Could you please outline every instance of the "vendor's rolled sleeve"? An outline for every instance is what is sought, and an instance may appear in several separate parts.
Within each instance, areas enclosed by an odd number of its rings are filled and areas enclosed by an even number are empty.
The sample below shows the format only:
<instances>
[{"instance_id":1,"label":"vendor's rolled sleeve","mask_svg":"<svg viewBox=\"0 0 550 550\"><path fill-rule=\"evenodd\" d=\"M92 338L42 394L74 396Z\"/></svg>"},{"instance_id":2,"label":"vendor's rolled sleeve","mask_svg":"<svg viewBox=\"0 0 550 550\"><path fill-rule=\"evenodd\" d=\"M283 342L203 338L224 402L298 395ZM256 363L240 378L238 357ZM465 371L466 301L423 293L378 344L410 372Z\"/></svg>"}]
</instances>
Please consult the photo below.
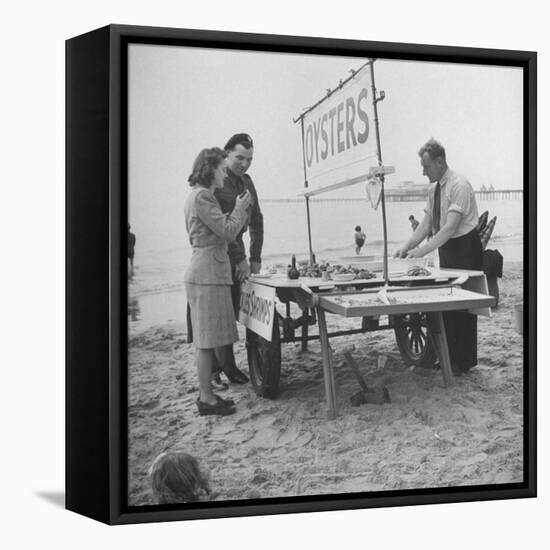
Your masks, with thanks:
<instances>
[{"instance_id":1,"label":"vendor's rolled sleeve","mask_svg":"<svg viewBox=\"0 0 550 550\"><path fill-rule=\"evenodd\" d=\"M448 205L447 212L454 211L464 215L471 211L471 186L466 182L458 181L454 186L450 187L448 195Z\"/></svg>"},{"instance_id":2,"label":"vendor's rolled sleeve","mask_svg":"<svg viewBox=\"0 0 550 550\"><path fill-rule=\"evenodd\" d=\"M448 212L458 212L461 216L460 221L455 233L452 238L457 238L467 234L477 226L479 217L474 191L469 181L464 176L449 169L442 178L441 183L442 187L441 200L441 223L442 227L446 223Z\"/></svg>"},{"instance_id":3,"label":"vendor's rolled sleeve","mask_svg":"<svg viewBox=\"0 0 550 550\"><path fill-rule=\"evenodd\" d=\"M460 237L468 233L477 226L479 216L474 192L472 187L468 180L463 176L448 169L440 181L441 190L440 194L441 210L440 223L442 228L446 223L448 212L458 212L461 216L460 222L455 233L451 238L455 238ZM428 198L424 211L432 220L434 202L435 184L429 191Z\"/></svg>"}]
</instances>

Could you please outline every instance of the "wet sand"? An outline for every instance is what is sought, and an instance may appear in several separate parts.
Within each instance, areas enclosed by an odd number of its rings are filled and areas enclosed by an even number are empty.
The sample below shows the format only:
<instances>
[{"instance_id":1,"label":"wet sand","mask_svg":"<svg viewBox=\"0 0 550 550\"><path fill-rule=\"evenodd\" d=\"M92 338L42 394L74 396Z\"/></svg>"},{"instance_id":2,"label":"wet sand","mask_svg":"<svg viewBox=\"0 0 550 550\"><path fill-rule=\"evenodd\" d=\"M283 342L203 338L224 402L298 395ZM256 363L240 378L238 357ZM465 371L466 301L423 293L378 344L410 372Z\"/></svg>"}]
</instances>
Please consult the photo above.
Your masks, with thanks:
<instances>
[{"instance_id":1,"label":"wet sand","mask_svg":"<svg viewBox=\"0 0 550 550\"><path fill-rule=\"evenodd\" d=\"M410 367L401 360L392 330L330 339L335 352L335 377L339 414L333 422L326 419L324 386L319 342L311 342L307 352L302 352L299 344L283 344L280 393L276 400L257 398L251 385L233 385L221 395L236 400L237 414L225 417L198 417L195 402L198 392L192 344L187 344L184 323L177 321L153 327L131 336L129 348L129 505L154 504L147 471L154 458L163 450L182 450L194 456L210 476L214 500L224 500L295 496L520 482L523 477L523 338L514 327L514 305L523 299L523 271L521 263L505 263L503 279L499 279L500 301L491 318L478 318L478 366L445 389L440 371ZM368 404L353 408L349 398L361 388L338 350L350 342L355 345L354 357L368 385L386 385L393 401L383 405ZM243 330L240 326L241 341L234 345L238 364L247 372ZM328 315L329 330L361 322Z\"/></svg>"}]
</instances>

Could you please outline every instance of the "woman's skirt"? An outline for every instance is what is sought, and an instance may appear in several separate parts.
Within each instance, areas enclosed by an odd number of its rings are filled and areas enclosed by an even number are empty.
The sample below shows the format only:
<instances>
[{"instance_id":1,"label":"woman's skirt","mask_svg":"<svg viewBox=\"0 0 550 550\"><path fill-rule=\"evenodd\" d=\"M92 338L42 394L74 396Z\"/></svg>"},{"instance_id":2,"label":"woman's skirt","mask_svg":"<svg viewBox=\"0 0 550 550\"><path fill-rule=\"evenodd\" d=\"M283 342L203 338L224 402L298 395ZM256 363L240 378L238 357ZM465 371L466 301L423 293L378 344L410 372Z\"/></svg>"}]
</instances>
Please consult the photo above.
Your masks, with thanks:
<instances>
[{"instance_id":1,"label":"woman's skirt","mask_svg":"<svg viewBox=\"0 0 550 550\"><path fill-rule=\"evenodd\" d=\"M238 334L231 294L231 285L205 285L190 283L185 284L191 319L193 341L196 348L207 349L232 344L238 340Z\"/></svg>"}]
</instances>

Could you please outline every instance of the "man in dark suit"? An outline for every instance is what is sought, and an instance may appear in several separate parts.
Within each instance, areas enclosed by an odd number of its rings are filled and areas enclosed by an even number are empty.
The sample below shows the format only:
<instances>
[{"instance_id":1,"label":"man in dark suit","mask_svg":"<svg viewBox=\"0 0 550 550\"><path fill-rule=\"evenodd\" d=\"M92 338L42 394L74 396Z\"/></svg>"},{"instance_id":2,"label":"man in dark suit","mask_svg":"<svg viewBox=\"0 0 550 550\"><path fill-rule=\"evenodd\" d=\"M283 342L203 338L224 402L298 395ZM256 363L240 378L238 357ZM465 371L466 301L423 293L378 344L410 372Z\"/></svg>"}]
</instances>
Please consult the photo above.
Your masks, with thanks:
<instances>
[{"instance_id":1,"label":"man in dark suit","mask_svg":"<svg viewBox=\"0 0 550 550\"><path fill-rule=\"evenodd\" d=\"M224 148L228 155L227 160L227 175L224 182L224 188L215 190L215 195L224 213L228 213L233 210L237 196L248 190L252 197L252 203L248 212L248 221L234 241L228 244L228 250L233 276L232 298L236 316L238 312L240 297L240 286L248 277L252 273L259 273L261 268L261 254L263 242L263 218L254 184L247 172L253 160L254 148L252 139L248 134L240 133L234 135L229 139ZM236 366L232 344L218 349L216 353L223 363L219 366L231 382L243 384L248 383L248 377ZM250 237L249 254L248 260L243 237L248 228Z\"/></svg>"}]
</instances>

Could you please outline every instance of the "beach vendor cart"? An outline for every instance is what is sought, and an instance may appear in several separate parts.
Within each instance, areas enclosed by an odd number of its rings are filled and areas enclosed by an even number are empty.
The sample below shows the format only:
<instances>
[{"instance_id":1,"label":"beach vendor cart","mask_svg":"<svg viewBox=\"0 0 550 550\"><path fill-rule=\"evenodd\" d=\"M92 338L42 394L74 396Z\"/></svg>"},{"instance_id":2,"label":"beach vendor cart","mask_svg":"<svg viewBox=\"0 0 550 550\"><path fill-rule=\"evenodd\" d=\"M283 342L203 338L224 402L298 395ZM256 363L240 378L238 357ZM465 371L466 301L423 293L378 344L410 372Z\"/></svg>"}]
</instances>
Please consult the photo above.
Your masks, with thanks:
<instances>
[{"instance_id":1,"label":"beach vendor cart","mask_svg":"<svg viewBox=\"0 0 550 550\"><path fill-rule=\"evenodd\" d=\"M257 395L274 399L278 393L281 368L281 344L300 341L304 350L310 340L320 340L328 418L333 420L338 412L330 338L383 330L393 330L401 357L407 366L431 365L439 358L445 387L452 384L453 379L442 315L444 311L461 310L488 316L496 299L488 295L487 282L483 271L453 270L428 267L424 259L388 259L384 193L384 178L394 169L383 165L380 144L377 103L386 96L376 90L374 76L375 59L371 59L301 115L294 121L300 123L303 148L305 187L304 194L308 229L309 263L298 271L264 273L253 276L242 287L239 321L246 326L246 345L251 380ZM310 218L310 196L365 182L370 202L375 207L381 206L384 237L384 253L382 258L356 257L333 258L325 269L314 262ZM357 327L329 332L327 315L357 318Z\"/></svg>"}]
</instances>

